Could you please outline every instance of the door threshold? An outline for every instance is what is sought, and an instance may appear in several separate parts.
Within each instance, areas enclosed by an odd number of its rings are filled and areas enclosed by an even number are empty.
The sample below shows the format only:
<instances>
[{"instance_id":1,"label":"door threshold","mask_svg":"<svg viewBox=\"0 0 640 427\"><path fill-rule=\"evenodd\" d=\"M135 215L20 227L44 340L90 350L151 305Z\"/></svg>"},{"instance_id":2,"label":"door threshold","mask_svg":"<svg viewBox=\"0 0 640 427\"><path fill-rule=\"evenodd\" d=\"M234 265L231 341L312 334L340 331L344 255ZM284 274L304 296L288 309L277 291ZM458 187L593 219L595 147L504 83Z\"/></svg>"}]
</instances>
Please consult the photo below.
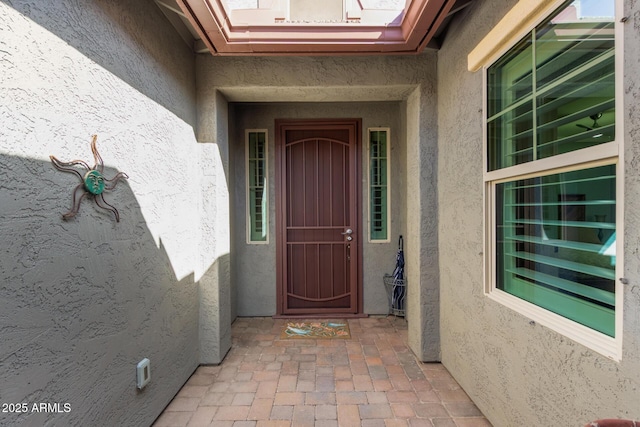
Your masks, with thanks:
<instances>
[{"instance_id":1,"label":"door threshold","mask_svg":"<svg viewBox=\"0 0 640 427\"><path fill-rule=\"evenodd\" d=\"M364 313L356 314L350 313L346 314L334 313L323 313L321 314L303 314L287 315L277 314L272 316L273 319L345 319L366 318L370 316Z\"/></svg>"}]
</instances>

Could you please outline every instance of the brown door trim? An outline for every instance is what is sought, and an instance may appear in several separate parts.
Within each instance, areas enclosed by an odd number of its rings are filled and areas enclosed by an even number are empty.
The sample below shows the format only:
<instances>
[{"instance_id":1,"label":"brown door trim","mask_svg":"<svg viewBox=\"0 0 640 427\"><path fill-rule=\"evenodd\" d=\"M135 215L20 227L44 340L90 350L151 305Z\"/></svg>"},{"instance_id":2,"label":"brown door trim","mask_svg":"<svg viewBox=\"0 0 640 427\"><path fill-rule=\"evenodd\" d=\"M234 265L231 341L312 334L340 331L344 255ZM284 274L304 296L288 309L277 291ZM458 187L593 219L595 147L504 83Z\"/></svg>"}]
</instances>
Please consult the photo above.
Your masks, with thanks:
<instances>
[{"instance_id":1,"label":"brown door trim","mask_svg":"<svg viewBox=\"0 0 640 427\"><path fill-rule=\"evenodd\" d=\"M276 258L277 300L276 317L293 317L298 316L307 317L311 316L315 317L328 316L333 317L362 316L363 305L362 290L362 247L363 243L362 210L362 140L361 119L276 119L275 124L275 160L276 232ZM358 231L354 237L354 243L357 249L356 278L355 289L357 300L355 310L347 313L339 313L334 311L322 312L315 312L311 314L287 312L285 297L287 293L286 275L287 261L285 238L286 226L286 198L285 194L286 184L285 162L286 156L286 130L323 130L344 129L349 128L353 130L355 151L353 157L355 188L355 216Z\"/></svg>"}]
</instances>

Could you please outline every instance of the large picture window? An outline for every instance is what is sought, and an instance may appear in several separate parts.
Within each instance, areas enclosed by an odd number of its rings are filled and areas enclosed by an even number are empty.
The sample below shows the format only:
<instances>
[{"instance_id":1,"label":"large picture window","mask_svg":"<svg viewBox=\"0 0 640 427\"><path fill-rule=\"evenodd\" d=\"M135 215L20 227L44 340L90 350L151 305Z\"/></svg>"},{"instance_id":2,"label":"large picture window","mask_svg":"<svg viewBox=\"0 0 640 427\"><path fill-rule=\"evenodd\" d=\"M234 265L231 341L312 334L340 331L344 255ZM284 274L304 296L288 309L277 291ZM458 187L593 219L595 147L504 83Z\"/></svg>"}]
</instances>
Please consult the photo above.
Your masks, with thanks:
<instances>
[{"instance_id":1,"label":"large picture window","mask_svg":"<svg viewBox=\"0 0 640 427\"><path fill-rule=\"evenodd\" d=\"M617 201L619 174L616 123L615 50L614 0L591 2L575 0L566 2L518 43L486 69L486 172L489 249L488 270L489 292L493 294L503 292L612 339L616 336L616 295Z\"/></svg>"}]
</instances>

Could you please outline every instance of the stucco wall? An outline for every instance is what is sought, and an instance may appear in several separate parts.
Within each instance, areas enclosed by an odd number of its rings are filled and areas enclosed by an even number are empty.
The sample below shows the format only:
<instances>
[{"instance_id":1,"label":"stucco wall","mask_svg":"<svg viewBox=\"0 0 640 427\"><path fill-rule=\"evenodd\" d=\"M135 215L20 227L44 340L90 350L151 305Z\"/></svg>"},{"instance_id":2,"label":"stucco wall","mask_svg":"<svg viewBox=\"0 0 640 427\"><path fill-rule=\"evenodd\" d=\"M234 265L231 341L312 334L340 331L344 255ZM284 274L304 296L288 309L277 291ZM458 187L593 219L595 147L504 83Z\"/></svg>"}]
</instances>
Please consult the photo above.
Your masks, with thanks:
<instances>
[{"instance_id":1,"label":"stucco wall","mask_svg":"<svg viewBox=\"0 0 640 427\"><path fill-rule=\"evenodd\" d=\"M437 134L436 130L437 114L435 105L436 95L436 87L434 82L428 81L409 96L406 102L407 141L406 148L406 170L405 237L407 291L407 305L408 335L409 345L421 361L440 361L439 316L440 305L439 294L438 253L438 239L437 150Z\"/></svg>"},{"instance_id":2,"label":"stucco wall","mask_svg":"<svg viewBox=\"0 0 640 427\"><path fill-rule=\"evenodd\" d=\"M438 175L442 361L491 422L496 426L537 425L580 426L594 419L609 417L640 418L640 324L638 312L640 305L640 266L637 255L640 225L639 207L640 173L636 167L640 157L637 141L640 130L640 115L636 104L640 90L635 76L640 72L638 29L640 6L637 2L624 2L630 19L625 26L625 114L625 254L625 276L630 280L624 291L623 353L621 362L613 361L539 324L530 324L529 319L483 295L483 266L482 107L482 72L467 72L466 55L516 2L512 1L474 2L453 25L439 54L438 71Z\"/></svg>"},{"instance_id":3,"label":"stucco wall","mask_svg":"<svg viewBox=\"0 0 640 427\"><path fill-rule=\"evenodd\" d=\"M363 173L362 178L362 200L363 204L361 237L363 241L363 311L368 314L388 314L388 303L382 280L383 274L392 272L395 260L396 243L404 213L398 208L404 196L399 188L404 176L403 158L398 155L400 145L404 144L403 135L399 120L402 102L378 102L374 103L262 104L237 104L233 106L232 123L232 166L233 173L232 198L234 211L232 229L234 246L233 253L233 281L237 289L237 306L239 316L256 316L273 315L276 311L276 246L275 223L275 137L274 120L280 118L298 119L303 118L362 118L363 147L362 156ZM391 243L369 243L367 235L367 204L366 145L367 131L371 127L391 127L391 195L392 199L391 218ZM245 129L268 129L269 231L269 244L246 244L246 188L245 165Z\"/></svg>"},{"instance_id":4,"label":"stucco wall","mask_svg":"<svg viewBox=\"0 0 640 427\"><path fill-rule=\"evenodd\" d=\"M231 324L236 315L236 307L234 298L234 289L231 285L230 260L230 214L229 183L228 104L225 98L219 93L214 92L212 102L198 113L198 137L200 153L200 177L193 182L199 182L199 199L198 210L199 244L197 248L201 276L199 280L200 298L200 362L204 364L219 364L231 347ZM205 95L209 92L204 91L197 96Z\"/></svg>"},{"instance_id":5,"label":"stucco wall","mask_svg":"<svg viewBox=\"0 0 640 427\"><path fill-rule=\"evenodd\" d=\"M0 425L150 425L198 365L198 287L194 275L198 245L197 206L200 194L198 162L200 149L195 140L195 76L193 55L152 1L2 1L0 7L0 297L0 403L70 403L70 413L26 413L0 413ZM98 149L106 164L105 174L108 179L123 170L131 176L104 197L120 211L121 221L116 223L111 213L98 209L90 198L83 200L78 216L66 222L60 217L71 206L71 191L80 182L76 176L54 169L48 157L51 153L62 160L81 159L94 164L89 145L92 134L98 134ZM142 393L136 390L135 365L145 356L151 360L151 383ZM206 271L216 260L202 261L200 269Z\"/></svg>"}]
</instances>

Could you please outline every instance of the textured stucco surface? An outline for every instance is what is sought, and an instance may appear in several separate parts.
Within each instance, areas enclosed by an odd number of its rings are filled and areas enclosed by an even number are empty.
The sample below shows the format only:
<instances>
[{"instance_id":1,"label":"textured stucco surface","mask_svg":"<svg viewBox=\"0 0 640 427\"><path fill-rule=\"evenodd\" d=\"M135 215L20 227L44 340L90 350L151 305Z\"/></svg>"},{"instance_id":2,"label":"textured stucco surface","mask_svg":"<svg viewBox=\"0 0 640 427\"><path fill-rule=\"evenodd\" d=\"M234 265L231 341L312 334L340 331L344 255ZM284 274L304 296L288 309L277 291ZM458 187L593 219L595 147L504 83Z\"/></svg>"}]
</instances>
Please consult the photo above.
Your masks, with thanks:
<instances>
[{"instance_id":1,"label":"textured stucco surface","mask_svg":"<svg viewBox=\"0 0 640 427\"><path fill-rule=\"evenodd\" d=\"M198 88L199 98L198 111L203 113L212 126L211 116L202 110L213 102L211 91L216 90L222 92L230 102L300 102L391 101L404 100L414 92L415 88L425 82L431 84L435 82L435 68L436 54L431 51L418 56L357 57L214 57L210 55L198 55L197 60ZM198 135L206 140L207 135Z\"/></svg>"},{"instance_id":2,"label":"textured stucco surface","mask_svg":"<svg viewBox=\"0 0 640 427\"><path fill-rule=\"evenodd\" d=\"M407 288L407 312L409 345L422 361L440 361L439 316L438 235L437 185L436 132L435 87L432 80L425 83L406 100L407 143L406 148L406 223L405 241Z\"/></svg>"},{"instance_id":3,"label":"textured stucco surface","mask_svg":"<svg viewBox=\"0 0 640 427\"><path fill-rule=\"evenodd\" d=\"M234 104L231 123L233 123L232 138L233 178L232 193L234 217L232 229L234 246L233 255L233 281L237 289L238 316L274 315L276 310L276 246L275 223L275 118L299 119L304 118L362 118L363 141L366 145L367 127L391 127L391 186L392 207L391 212L391 235L396 237L389 243L371 243L367 241L366 150L363 146L362 157L363 172L362 179L362 228L358 236L363 239L363 312L369 314L388 314L388 303L382 280L383 275L392 271L395 262L396 242L403 213L398 207L404 197L399 187L404 178L403 160L398 154L399 146L404 143L400 122L400 111L403 107L401 102L367 103L344 103L293 104L289 103L267 104ZM245 129L268 129L269 229L269 244L246 244L246 224Z\"/></svg>"},{"instance_id":4,"label":"textured stucco surface","mask_svg":"<svg viewBox=\"0 0 640 427\"><path fill-rule=\"evenodd\" d=\"M233 290L230 284L230 261L229 176L228 117L227 101L218 93L215 98L214 120L219 124L216 128L215 138L211 141L200 141L200 203L198 208L200 236L198 251L199 264L203 274L199 281L200 299L200 364L219 364L231 347L231 324L235 316L235 302L232 298ZM211 260L215 260L212 266Z\"/></svg>"},{"instance_id":5,"label":"textured stucco surface","mask_svg":"<svg viewBox=\"0 0 640 427\"><path fill-rule=\"evenodd\" d=\"M392 243L363 245L364 313L377 314L387 309L380 276L392 268L397 234L404 234L409 287L408 312L410 347L422 361L441 359L494 425L579 425L601 417L640 418L640 256L640 171L640 109L637 104L640 89L640 3L625 2L624 113L625 275L622 361L612 361L487 298L483 293L482 148L482 74L467 72L466 55L517 0L476 1L455 20L441 51L417 56L365 57L233 58L199 55L195 58L152 1L63 0L55 2L0 0L0 402L70 403L70 414L0 414L0 425L150 425L199 363L219 363L231 346L230 324L237 315L271 315L275 310L275 214L270 217L271 245L245 245L244 128L269 129L271 175L273 171L274 118L362 117L364 136L369 126L390 126L393 140ZM63 160L80 158L92 163L89 142L95 132L108 177L125 170L131 178L105 197L121 211L121 223L86 199L76 219L64 222L60 215L68 210L76 177L55 170L47 159L51 153ZM135 390L135 364L145 356L152 360L152 382L142 393ZM366 226L366 196L363 200L363 226ZM276 197L270 188L271 207Z\"/></svg>"},{"instance_id":6,"label":"textured stucco surface","mask_svg":"<svg viewBox=\"0 0 640 427\"><path fill-rule=\"evenodd\" d=\"M401 101L402 134L407 143L399 149L402 154L400 167L405 171L400 180L401 192L408 201L399 201L407 211L394 232L404 232L406 240L410 301L407 307L411 348L421 360L439 360L439 320L437 243L436 144L436 53L429 52L418 56L366 57L226 57L198 56L196 63L198 98L198 140L211 141L220 125L215 119L215 108L218 92L231 101L276 103L297 102L327 103L342 102ZM251 261L264 266L264 274L275 275L273 265L266 261L271 254L266 254L262 260L256 252L261 248L251 248L246 251L247 257L259 257ZM371 310L379 305L380 289L369 297L374 304L367 306L367 295L365 290L365 308ZM245 241L244 236L234 235L232 252ZM244 291L231 277L238 300ZM244 202L235 195L233 205ZM260 284L256 292L265 292ZM375 288L379 279L374 279L372 284ZM244 263L233 264L244 268ZM238 308L245 303L238 301ZM378 275L379 267L372 275Z\"/></svg>"},{"instance_id":7,"label":"textured stucco surface","mask_svg":"<svg viewBox=\"0 0 640 427\"><path fill-rule=\"evenodd\" d=\"M636 76L640 71L639 50L640 2L625 2L625 16L631 17L625 26L625 145L625 276L630 280L624 291L623 353L621 362L613 361L541 325L529 323L529 319L483 295L482 80L482 73L467 72L466 54L516 2L512 1L476 2L455 22L439 55L438 70L438 191L442 361L494 426L539 425L578 426L599 418L640 418L640 324L638 312L640 305L640 266L638 252L640 222L638 197L640 186L638 137L640 133L640 112L636 103L640 90Z\"/></svg>"},{"instance_id":8,"label":"textured stucco surface","mask_svg":"<svg viewBox=\"0 0 640 427\"><path fill-rule=\"evenodd\" d=\"M0 1L0 283L0 403L70 403L71 413L0 414L0 425L141 425L150 425L199 364L199 308L196 269L207 270L216 261L212 257L196 266L198 244L197 207L200 194L198 160L201 150L195 139L195 76L193 55L152 1L90 1L68 0L52 2L32 1ZM79 183L76 176L55 170L47 157L52 154L63 160L82 159L94 164L89 145L92 133L98 134L98 148L106 164L105 175L110 178L118 171L128 172L130 178L104 197L120 210L121 221L117 224L112 215L85 198L77 218L64 222L60 216L70 208L72 189ZM135 366L145 356L151 360L152 381L143 392L136 391Z\"/></svg>"}]
</instances>

